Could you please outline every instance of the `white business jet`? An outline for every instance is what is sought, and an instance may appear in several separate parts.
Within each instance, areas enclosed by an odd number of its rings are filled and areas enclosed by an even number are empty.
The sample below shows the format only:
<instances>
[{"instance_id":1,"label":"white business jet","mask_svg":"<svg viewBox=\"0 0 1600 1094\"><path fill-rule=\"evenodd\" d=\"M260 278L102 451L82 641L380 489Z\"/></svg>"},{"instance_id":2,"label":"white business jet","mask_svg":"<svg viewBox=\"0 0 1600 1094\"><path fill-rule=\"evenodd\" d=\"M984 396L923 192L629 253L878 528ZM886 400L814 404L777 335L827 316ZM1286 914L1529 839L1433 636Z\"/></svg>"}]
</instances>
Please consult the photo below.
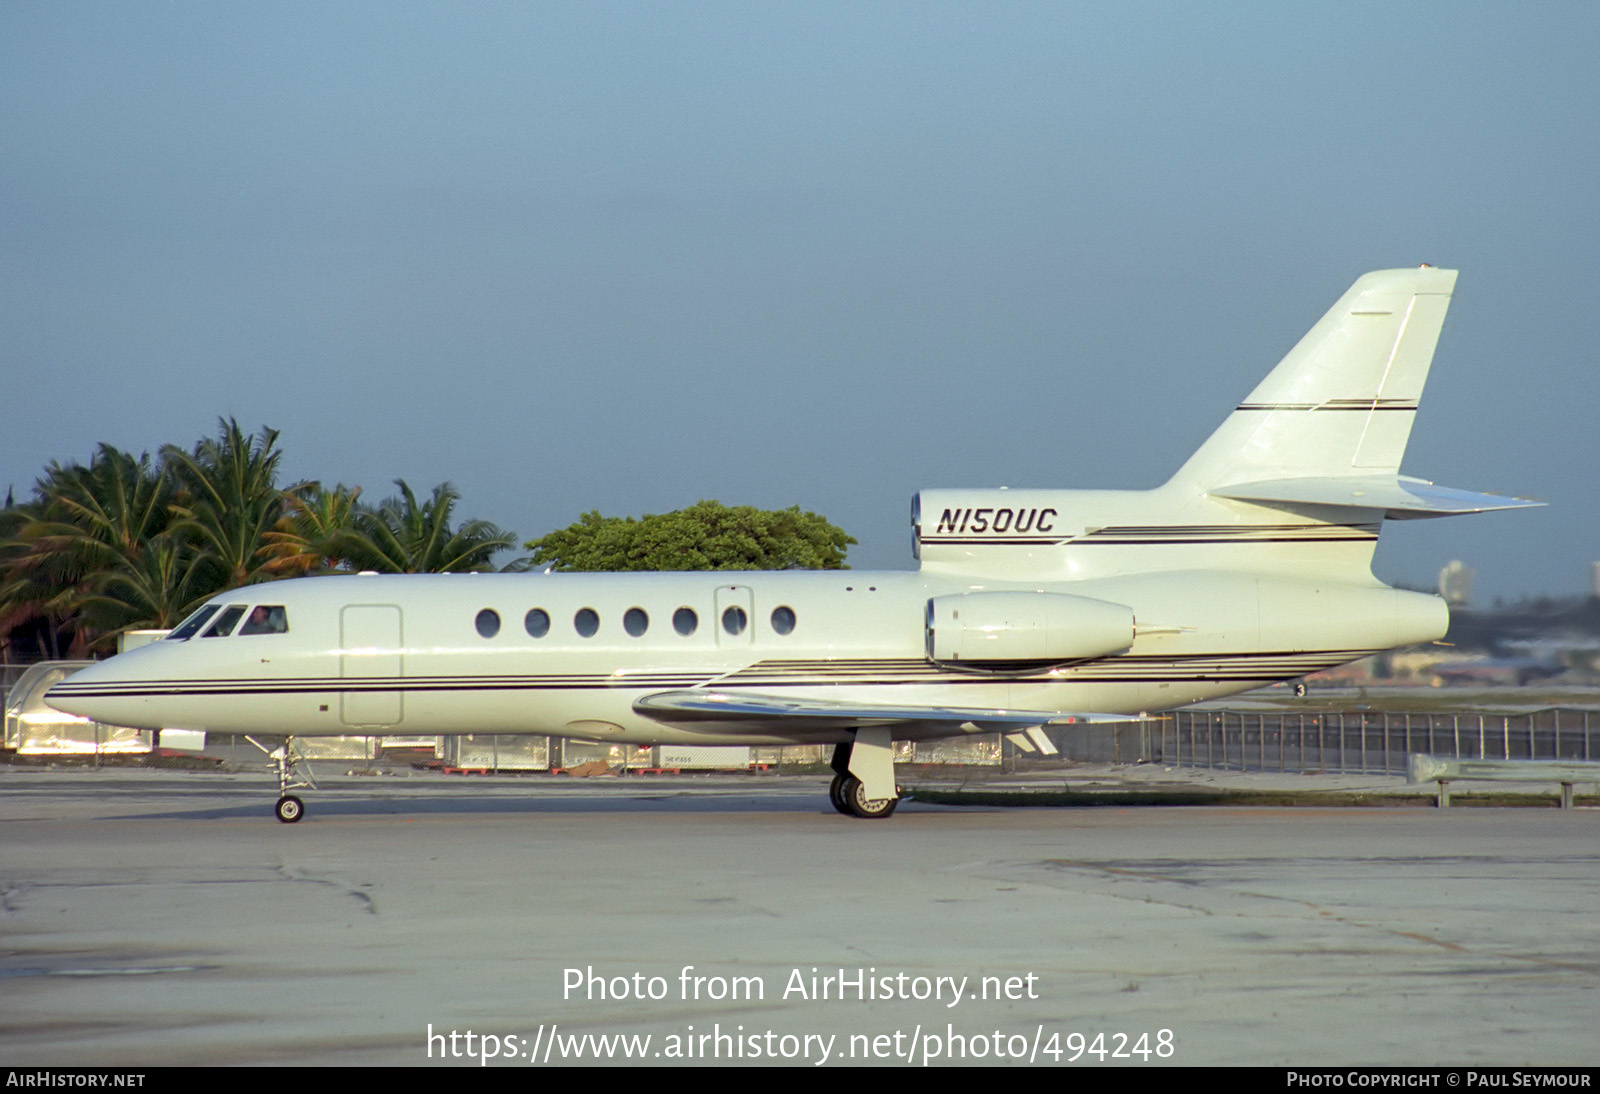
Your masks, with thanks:
<instances>
[{"instance_id":1,"label":"white business jet","mask_svg":"<svg viewBox=\"0 0 1600 1094\"><path fill-rule=\"evenodd\" d=\"M59 709L120 726L289 735L276 754L281 821L302 816L292 738L350 734L535 734L636 743L771 745L833 743L833 807L861 818L888 817L899 801L892 761L893 742L999 731L1052 752L1048 728L1172 708L1302 676L1388 648L1442 637L1449 621L1440 597L1385 587L1369 568L1382 521L1472 513L1536 503L1446 488L1397 474L1457 274L1425 266L1363 275L1166 484L1147 491L1002 489L925 491L912 503L916 572L811 572L328 576L254 585L217 596L162 640L89 667L52 688L46 699Z\"/></svg>"}]
</instances>

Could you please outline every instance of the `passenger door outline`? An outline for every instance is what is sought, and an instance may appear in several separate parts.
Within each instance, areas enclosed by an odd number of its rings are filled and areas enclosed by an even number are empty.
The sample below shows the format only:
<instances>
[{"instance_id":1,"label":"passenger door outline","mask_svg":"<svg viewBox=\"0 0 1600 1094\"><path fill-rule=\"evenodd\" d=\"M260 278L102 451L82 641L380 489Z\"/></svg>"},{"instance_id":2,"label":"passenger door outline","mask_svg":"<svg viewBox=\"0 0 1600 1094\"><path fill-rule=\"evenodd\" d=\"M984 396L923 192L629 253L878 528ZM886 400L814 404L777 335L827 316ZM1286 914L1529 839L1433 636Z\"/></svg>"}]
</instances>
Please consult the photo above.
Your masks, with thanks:
<instances>
[{"instance_id":1,"label":"passenger door outline","mask_svg":"<svg viewBox=\"0 0 1600 1094\"><path fill-rule=\"evenodd\" d=\"M403 696L399 688L383 689L380 682L385 678L400 679L404 671L402 611L397 605L346 605L341 612L340 674L342 679L364 681L362 685L341 691L341 718L346 725L354 727L377 727L398 725L403 719Z\"/></svg>"}]
</instances>

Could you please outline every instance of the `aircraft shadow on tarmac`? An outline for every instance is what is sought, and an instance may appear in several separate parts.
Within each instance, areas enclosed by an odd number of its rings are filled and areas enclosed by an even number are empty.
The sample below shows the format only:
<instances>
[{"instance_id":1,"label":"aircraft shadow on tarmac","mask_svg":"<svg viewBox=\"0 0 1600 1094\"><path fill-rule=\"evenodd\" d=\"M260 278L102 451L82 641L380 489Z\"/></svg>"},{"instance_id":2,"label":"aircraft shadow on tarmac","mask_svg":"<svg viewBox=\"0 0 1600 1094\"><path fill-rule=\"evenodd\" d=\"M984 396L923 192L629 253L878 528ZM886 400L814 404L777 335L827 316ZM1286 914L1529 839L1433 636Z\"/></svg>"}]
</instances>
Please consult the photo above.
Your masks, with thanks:
<instances>
[{"instance_id":1,"label":"aircraft shadow on tarmac","mask_svg":"<svg viewBox=\"0 0 1600 1094\"><path fill-rule=\"evenodd\" d=\"M534 790L524 794L432 793L396 796L323 793L307 797L306 820L370 817L479 816L527 814L610 814L633 813L698 814L721 813L758 814L782 813L843 818L818 799L815 792L783 793L713 790L596 791L564 788L556 792ZM206 797L240 800L226 805L160 807L121 811L107 818L119 821L273 819L270 794L230 789L207 793ZM944 807L924 806L911 811L930 813L954 811Z\"/></svg>"}]
</instances>

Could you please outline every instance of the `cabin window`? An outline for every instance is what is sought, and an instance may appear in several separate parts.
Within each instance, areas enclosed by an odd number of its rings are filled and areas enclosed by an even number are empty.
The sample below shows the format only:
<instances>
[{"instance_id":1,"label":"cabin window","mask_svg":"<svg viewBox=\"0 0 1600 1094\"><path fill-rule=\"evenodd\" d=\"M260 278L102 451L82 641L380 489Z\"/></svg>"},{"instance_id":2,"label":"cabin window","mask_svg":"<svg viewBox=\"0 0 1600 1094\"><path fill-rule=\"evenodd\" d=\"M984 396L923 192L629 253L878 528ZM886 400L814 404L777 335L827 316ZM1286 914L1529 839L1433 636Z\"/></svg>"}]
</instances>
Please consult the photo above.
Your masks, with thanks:
<instances>
[{"instance_id":1,"label":"cabin window","mask_svg":"<svg viewBox=\"0 0 1600 1094\"><path fill-rule=\"evenodd\" d=\"M542 638L548 634L550 627L550 618L547 612L539 608L528 610L525 616L524 623L526 632L533 638Z\"/></svg>"},{"instance_id":2,"label":"cabin window","mask_svg":"<svg viewBox=\"0 0 1600 1094\"><path fill-rule=\"evenodd\" d=\"M794 630L796 623L796 615L792 608L785 606L779 606L771 612L771 624L774 631L780 635L788 635Z\"/></svg>"},{"instance_id":3,"label":"cabin window","mask_svg":"<svg viewBox=\"0 0 1600 1094\"><path fill-rule=\"evenodd\" d=\"M676 632L682 636L690 636L695 633L698 625L698 618L693 609L685 606L675 610L673 617L673 625Z\"/></svg>"},{"instance_id":4,"label":"cabin window","mask_svg":"<svg viewBox=\"0 0 1600 1094\"><path fill-rule=\"evenodd\" d=\"M730 606L722 613L722 626L729 635L739 635L745 630L748 623L748 617L744 609L738 606Z\"/></svg>"},{"instance_id":5,"label":"cabin window","mask_svg":"<svg viewBox=\"0 0 1600 1094\"><path fill-rule=\"evenodd\" d=\"M637 637L643 636L647 631L649 622L647 613L642 608L632 607L624 614L624 629L630 636Z\"/></svg>"},{"instance_id":6,"label":"cabin window","mask_svg":"<svg viewBox=\"0 0 1600 1094\"><path fill-rule=\"evenodd\" d=\"M579 635L586 638L592 637L597 633L599 626L599 617L593 609L585 608L578 611L574 617L574 627Z\"/></svg>"},{"instance_id":7,"label":"cabin window","mask_svg":"<svg viewBox=\"0 0 1600 1094\"><path fill-rule=\"evenodd\" d=\"M167 636L167 640L181 641L190 638L200 630L220 608L220 605L206 605L196 611Z\"/></svg>"},{"instance_id":8,"label":"cabin window","mask_svg":"<svg viewBox=\"0 0 1600 1094\"><path fill-rule=\"evenodd\" d=\"M225 637L229 635L236 624L246 611L246 605L229 605L217 618L215 623L205 631L203 637Z\"/></svg>"},{"instance_id":9,"label":"cabin window","mask_svg":"<svg viewBox=\"0 0 1600 1094\"><path fill-rule=\"evenodd\" d=\"M477 613L475 624L477 632L486 639L496 637L502 624L498 613L491 609L486 608Z\"/></svg>"},{"instance_id":10,"label":"cabin window","mask_svg":"<svg viewBox=\"0 0 1600 1094\"><path fill-rule=\"evenodd\" d=\"M287 633L288 628L285 608L279 605L257 605L252 611L237 633L241 636Z\"/></svg>"}]
</instances>

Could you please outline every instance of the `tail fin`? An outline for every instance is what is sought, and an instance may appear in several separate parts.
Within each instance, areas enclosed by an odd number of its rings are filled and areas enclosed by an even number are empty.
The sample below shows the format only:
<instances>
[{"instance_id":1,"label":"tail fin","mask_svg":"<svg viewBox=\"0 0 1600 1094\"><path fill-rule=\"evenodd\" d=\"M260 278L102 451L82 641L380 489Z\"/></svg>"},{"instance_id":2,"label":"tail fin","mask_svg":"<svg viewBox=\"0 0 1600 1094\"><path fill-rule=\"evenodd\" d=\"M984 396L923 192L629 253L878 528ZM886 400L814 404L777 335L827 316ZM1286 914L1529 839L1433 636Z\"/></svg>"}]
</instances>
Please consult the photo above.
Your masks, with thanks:
<instances>
[{"instance_id":1,"label":"tail fin","mask_svg":"<svg viewBox=\"0 0 1600 1094\"><path fill-rule=\"evenodd\" d=\"M1458 273L1423 267L1375 272L1361 276L1174 476L1173 482L1205 491L1254 480L1317 479L1397 474Z\"/></svg>"},{"instance_id":2,"label":"tail fin","mask_svg":"<svg viewBox=\"0 0 1600 1094\"><path fill-rule=\"evenodd\" d=\"M924 568L1051 579L1162 569L1237 569L1365 573L1381 520L1442 516L1522 507L1541 503L1448 488L1397 474L1457 277L1455 271L1423 268L1370 272L1355 283L1163 487L1145 491L991 490L924 491L912 505L916 550ZM1277 508L1285 515L1264 517L1255 506Z\"/></svg>"}]
</instances>

